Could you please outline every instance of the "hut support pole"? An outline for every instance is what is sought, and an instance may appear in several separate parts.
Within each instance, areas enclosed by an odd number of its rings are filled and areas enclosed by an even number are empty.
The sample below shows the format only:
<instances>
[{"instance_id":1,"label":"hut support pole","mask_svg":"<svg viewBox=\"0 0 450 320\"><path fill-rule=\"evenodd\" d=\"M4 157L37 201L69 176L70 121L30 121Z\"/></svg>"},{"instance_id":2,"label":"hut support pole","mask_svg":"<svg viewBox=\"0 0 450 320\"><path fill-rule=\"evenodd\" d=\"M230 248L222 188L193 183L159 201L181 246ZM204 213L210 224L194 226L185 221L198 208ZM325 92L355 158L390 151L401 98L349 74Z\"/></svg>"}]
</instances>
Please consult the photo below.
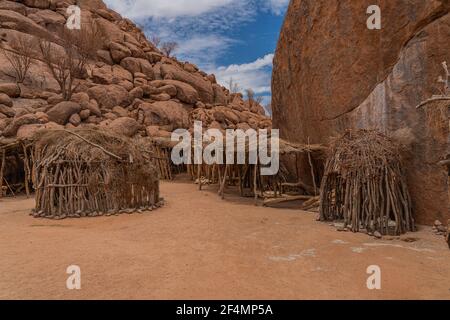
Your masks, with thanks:
<instances>
[{"instance_id":1,"label":"hut support pole","mask_svg":"<svg viewBox=\"0 0 450 320\"><path fill-rule=\"evenodd\" d=\"M24 165L25 177L24 181L27 198L31 197L30 196L29 180L30 174L29 162L28 158L27 149L25 145L22 145L24 154Z\"/></svg>"},{"instance_id":2,"label":"hut support pole","mask_svg":"<svg viewBox=\"0 0 450 320\"><path fill-rule=\"evenodd\" d=\"M314 188L314 195L317 196L317 186L316 182L315 175L314 167L311 155L311 151L308 150L308 158L311 170L312 179ZM310 140L308 136L308 147L310 144Z\"/></svg>"},{"instance_id":3,"label":"hut support pole","mask_svg":"<svg viewBox=\"0 0 450 320\"><path fill-rule=\"evenodd\" d=\"M224 198L224 192L227 179L227 174L229 167L229 165L227 165L226 164L223 178L223 182L222 180L221 185L219 191L219 196L220 194L223 200Z\"/></svg>"},{"instance_id":4,"label":"hut support pole","mask_svg":"<svg viewBox=\"0 0 450 320\"><path fill-rule=\"evenodd\" d=\"M0 172L0 198L2 198L3 194L3 178L5 165L6 159L6 152L3 148L2 153L1 163Z\"/></svg>"},{"instance_id":5,"label":"hut support pole","mask_svg":"<svg viewBox=\"0 0 450 320\"><path fill-rule=\"evenodd\" d=\"M202 189L202 181L201 176L202 178L202 164L199 164L198 167L197 178L200 192Z\"/></svg>"},{"instance_id":6,"label":"hut support pole","mask_svg":"<svg viewBox=\"0 0 450 320\"><path fill-rule=\"evenodd\" d=\"M255 206L257 206L258 200L257 183L257 178L258 166L256 163L254 166L254 177L253 182L254 194Z\"/></svg>"}]
</instances>

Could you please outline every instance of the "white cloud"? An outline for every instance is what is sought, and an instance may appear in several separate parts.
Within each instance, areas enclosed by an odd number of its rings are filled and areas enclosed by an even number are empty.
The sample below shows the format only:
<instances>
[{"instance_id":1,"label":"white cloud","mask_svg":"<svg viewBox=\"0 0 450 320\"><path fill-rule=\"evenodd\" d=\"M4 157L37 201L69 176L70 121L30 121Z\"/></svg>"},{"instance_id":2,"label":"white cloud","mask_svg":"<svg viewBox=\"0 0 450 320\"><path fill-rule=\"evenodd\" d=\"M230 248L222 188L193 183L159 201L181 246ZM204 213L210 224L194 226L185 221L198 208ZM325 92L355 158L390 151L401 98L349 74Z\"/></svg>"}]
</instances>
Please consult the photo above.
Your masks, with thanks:
<instances>
[{"instance_id":1,"label":"white cloud","mask_svg":"<svg viewBox=\"0 0 450 320\"><path fill-rule=\"evenodd\" d=\"M220 84L227 86L231 77L239 86L241 91L247 89L251 89L258 95L266 95L271 92L271 77L272 63L274 55L272 54L268 54L263 57L249 63L238 65L235 64L227 66L222 66L210 71L212 73L216 74L216 78Z\"/></svg>"},{"instance_id":2,"label":"white cloud","mask_svg":"<svg viewBox=\"0 0 450 320\"><path fill-rule=\"evenodd\" d=\"M169 40L178 42L179 48L175 51L178 58L187 60L197 64L201 68L216 75L219 82L225 86L231 77L239 84L242 90L249 88L253 89L259 96L264 96L266 100L270 100L271 89L270 85L273 54L269 54L252 62L239 65L234 64L227 66L217 67L217 61L228 52L231 46L240 43L239 39L230 38L231 31L255 19L260 11L269 12L276 15L282 15L290 0L105 0L108 6L125 16L135 21L146 30L147 35L156 34L165 41Z\"/></svg>"},{"instance_id":3,"label":"white cloud","mask_svg":"<svg viewBox=\"0 0 450 320\"><path fill-rule=\"evenodd\" d=\"M109 7L132 19L157 18L193 17L216 11L220 11L224 9L233 9L242 8L243 3L245 7L249 7L256 12L260 8L267 8L275 14L281 14L282 10L288 5L289 0L105 0ZM237 10L232 13L239 15Z\"/></svg>"},{"instance_id":4,"label":"white cloud","mask_svg":"<svg viewBox=\"0 0 450 320\"><path fill-rule=\"evenodd\" d=\"M236 0L170 0L106 0L105 2L113 9L118 11L130 18L138 19L150 17L157 18L173 18L183 16L197 16L218 8L219 7L229 5Z\"/></svg>"},{"instance_id":5,"label":"white cloud","mask_svg":"<svg viewBox=\"0 0 450 320\"><path fill-rule=\"evenodd\" d=\"M198 65L202 68L210 69L214 66L217 58L226 52L232 45L237 43L238 41L222 35L214 34L208 34L204 35L196 34L187 39L182 39L178 40L179 46L176 51L176 55Z\"/></svg>"},{"instance_id":6,"label":"white cloud","mask_svg":"<svg viewBox=\"0 0 450 320\"><path fill-rule=\"evenodd\" d=\"M267 0L270 11L277 15L279 15L283 14L285 9L289 4L289 1L291 0Z\"/></svg>"}]
</instances>

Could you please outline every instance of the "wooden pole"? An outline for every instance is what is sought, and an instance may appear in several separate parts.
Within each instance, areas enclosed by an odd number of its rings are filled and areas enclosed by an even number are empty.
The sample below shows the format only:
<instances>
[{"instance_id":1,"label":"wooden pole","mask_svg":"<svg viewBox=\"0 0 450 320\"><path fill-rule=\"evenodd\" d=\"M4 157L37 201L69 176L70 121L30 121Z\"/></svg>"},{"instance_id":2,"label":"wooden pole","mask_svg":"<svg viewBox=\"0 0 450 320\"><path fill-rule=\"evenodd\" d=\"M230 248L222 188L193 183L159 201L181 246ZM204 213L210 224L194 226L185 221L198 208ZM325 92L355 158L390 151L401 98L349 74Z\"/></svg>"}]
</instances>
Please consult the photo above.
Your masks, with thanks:
<instances>
[{"instance_id":1,"label":"wooden pole","mask_svg":"<svg viewBox=\"0 0 450 320\"><path fill-rule=\"evenodd\" d=\"M314 195L317 196L317 186L315 178L315 174L313 162L312 161L311 152L312 151L308 150L308 158L311 170L312 179L313 181L314 191ZM308 147L310 144L310 140L308 136Z\"/></svg>"},{"instance_id":2,"label":"wooden pole","mask_svg":"<svg viewBox=\"0 0 450 320\"><path fill-rule=\"evenodd\" d=\"M219 191L219 196L220 194L223 200L224 198L224 192L227 179L227 174L229 167L229 165L225 165L225 169L224 173L223 180L221 183L221 185Z\"/></svg>"},{"instance_id":3,"label":"wooden pole","mask_svg":"<svg viewBox=\"0 0 450 320\"><path fill-rule=\"evenodd\" d=\"M2 158L0 170L0 198L2 198L3 194L3 178L5 165L6 159L6 152L4 148L2 151Z\"/></svg>"},{"instance_id":4,"label":"wooden pole","mask_svg":"<svg viewBox=\"0 0 450 320\"><path fill-rule=\"evenodd\" d=\"M22 146L24 154L24 160L23 158L24 164L25 178L24 180L27 198L31 197L30 196L29 180L30 174L29 162L27 153L27 149L25 145L23 143Z\"/></svg>"},{"instance_id":5,"label":"wooden pole","mask_svg":"<svg viewBox=\"0 0 450 320\"><path fill-rule=\"evenodd\" d=\"M253 185L254 190L254 194L255 206L257 206L258 201L257 184L257 172L258 166L256 163L254 166L254 177L253 181L254 187Z\"/></svg>"}]
</instances>

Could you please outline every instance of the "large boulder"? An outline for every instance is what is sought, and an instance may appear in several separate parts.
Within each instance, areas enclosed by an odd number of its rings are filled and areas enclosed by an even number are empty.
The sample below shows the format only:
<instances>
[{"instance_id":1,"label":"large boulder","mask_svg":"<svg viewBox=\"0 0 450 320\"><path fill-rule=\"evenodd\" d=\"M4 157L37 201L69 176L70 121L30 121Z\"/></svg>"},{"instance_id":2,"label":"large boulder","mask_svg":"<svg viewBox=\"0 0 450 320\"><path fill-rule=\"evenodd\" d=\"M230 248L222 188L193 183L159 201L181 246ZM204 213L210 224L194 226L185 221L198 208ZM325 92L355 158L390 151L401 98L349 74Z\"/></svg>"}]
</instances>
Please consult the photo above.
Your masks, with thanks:
<instances>
[{"instance_id":1,"label":"large boulder","mask_svg":"<svg viewBox=\"0 0 450 320\"><path fill-rule=\"evenodd\" d=\"M214 103L218 104L225 105L228 103L228 100L226 95L222 87L223 86L221 86L217 84L213 84L214 99Z\"/></svg>"},{"instance_id":2,"label":"large boulder","mask_svg":"<svg viewBox=\"0 0 450 320\"><path fill-rule=\"evenodd\" d=\"M135 136L140 128L140 126L135 119L134 119L127 117L122 117L115 120L114 120L109 124L108 128L112 131L118 134L125 135L123 136L131 137Z\"/></svg>"},{"instance_id":3,"label":"large boulder","mask_svg":"<svg viewBox=\"0 0 450 320\"><path fill-rule=\"evenodd\" d=\"M150 94L165 92L171 95L174 93L172 87L176 87L176 98L183 102L190 104L195 104L200 98L198 93L196 89L190 85L181 81L173 80L155 80L151 82L150 81L150 85L159 89L159 91L151 93ZM145 88L144 91L145 93Z\"/></svg>"},{"instance_id":4,"label":"large boulder","mask_svg":"<svg viewBox=\"0 0 450 320\"><path fill-rule=\"evenodd\" d=\"M0 105L2 104L8 107L12 107L13 106L13 102L11 98L6 94L4 93L0 93Z\"/></svg>"},{"instance_id":5,"label":"large boulder","mask_svg":"<svg viewBox=\"0 0 450 320\"><path fill-rule=\"evenodd\" d=\"M98 85L93 87L88 90L88 93L91 99L95 99L99 103L100 107L111 109L115 106L126 106L130 103L129 94L126 89L119 85L111 84L113 85Z\"/></svg>"},{"instance_id":6,"label":"large boulder","mask_svg":"<svg viewBox=\"0 0 450 320\"><path fill-rule=\"evenodd\" d=\"M10 10L0 10L0 20L3 24L7 24L11 28L17 31L36 36L42 38L51 39L51 35L49 31L48 31L43 27L39 25L31 19L17 12Z\"/></svg>"},{"instance_id":7,"label":"large boulder","mask_svg":"<svg viewBox=\"0 0 450 320\"><path fill-rule=\"evenodd\" d=\"M116 42L112 42L110 46L110 52L113 62L118 63L120 63L124 58L129 57L132 55L131 51L129 48L122 44Z\"/></svg>"},{"instance_id":8,"label":"large boulder","mask_svg":"<svg viewBox=\"0 0 450 320\"><path fill-rule=\"evenodd\" d=\"M81 109L81 105L75 102L69 101L64 101L59 103L53 107L48 111L47 112L48 117L50 121L57 123L61 125L65 125L69 120L72 115L80 112L82 108Z\"/></svg>"},{"instance_id":9,"label":"large boulder","mask_svg":"<svg viewBox=\"0 0 450 320\"><path fill-rule=\"evenodd\" d=\"M119 65L109 66L111 65L105 65L103 66L94 68L92 71L92 78L95 83L104 84L117 84L122 81L126 81L133 82L133 76L130 72L123 68Z\"/></svg>"},{"instance_id":10,"label":"large boulder","mask_svg":"<svg viewBox=\"0 0 450 320\"><path fill-rule=\"evenodd\" d=\"M20 86L14 83L1 83L0 86L0 93L6 94L7 95L12 98L16 98L20 96L21 92Z\"/></svg>"},{"instance_id":11,"label":"large boulder","mask_svg":"<svg viewBox=\"0 0 450 320\"><path fill-rule=\"evenodd\" d=\"M138 73L142 73L146 75L149 79L153 79L154 77L152 65L148 62L150 61L140 58L128 57L122 60L120 64L123 68L127 70L133 74Z\"/></svg>"},{"instance_id":12,"label":"large boulder","mask_svg":"<svg viewBox=\"0 0 450 320\"><path fill-rule=\"evenodd\" d=\"M0 105L0 113L8 117L14 117L16 113L14 109L8 106L1 104Z\"/></svg>"},{"instance_id":13,"label":"large boulder","mask_svg":"<svg viewBox=\"0 0 450 320\"><path fill-rule=\"evenodd\" d=\"M163 64L161 67L161 73L164 79L169 80L177 80L188 84L192 86L198 93L201 100L205 103L214 103L214 94L212 84L208 81L204 79L201 75L189 73L180 67L170 64Z\"/></svg>"},{"instance_id":14,"label":"large boulder","mask_svg":"<svg viewBox=\"0 0 450 320\"><path fill-rule=\"evenodd\" d=\"M145 126L171 126L172 130L179 129L188 129L190 126L189 116L190 108L184 106L180 103L173 101L159 101L151 104L147 103L142 103L138 108L144 112L144 122Z\"/></svg>"},{"instance_id":15,"label":"large boulder","mask_svg":"<svg viewBox=\"0 0 450 320\"><path fill-rule=\"evenodd\" d=\"M2 135L6 137L11 137L16 135L19 128L23 126L24 125L34 124L38 124L41 122L40 121L36 115L32 114L27 114L20 117L18 117L14 118L12 122L3 130Z\"/></svg>"},{"instance_id":16,"label":"large boulder","mask_svg":"<svg viewBox=\"0 0 450 320\"><path fill-rule=\"evenodd\" d=\"M436 89L437 77L443 73L441 63L449 60L450 41L450 2L440 0L383 0L377 1L382 13L382 30L368 30L366 20L369 16L364 14L372 2L347 0L337 1L311 0L291 0L275 55L272 87L273 97L272 104L275 129L279 127L282 138L301 143L327 143L332 136L338 135L348 128L376 128L390 135L408 131L414 152L421 152L429 142L421 137L425 131L425 114L415 107L422 101L440 92ZM419 223L431 223L434 219L435 211L431 204L420 206L418 192L413 192L413 206L421 209L415 214ZM413 184L413 176L421 170L413 157L406 157L404 164L409 183Z\"/></svg>"}]
</instances>

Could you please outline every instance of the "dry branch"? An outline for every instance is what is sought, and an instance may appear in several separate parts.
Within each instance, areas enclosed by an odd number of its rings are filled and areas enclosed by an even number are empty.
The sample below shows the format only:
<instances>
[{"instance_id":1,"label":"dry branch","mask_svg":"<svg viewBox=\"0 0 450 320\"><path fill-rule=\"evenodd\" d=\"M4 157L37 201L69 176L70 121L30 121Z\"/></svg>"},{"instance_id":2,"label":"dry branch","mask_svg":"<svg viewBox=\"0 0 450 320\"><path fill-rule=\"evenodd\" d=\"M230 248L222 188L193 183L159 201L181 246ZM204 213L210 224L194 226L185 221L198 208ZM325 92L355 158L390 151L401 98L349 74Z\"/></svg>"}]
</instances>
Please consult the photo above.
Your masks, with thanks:
<instances>
[{"instance_id":1,"label":"dry branch","mask_svg":"<svg viewBox=\"0 0 450 320\"><path fill-rule=\"evenodd\" d=\"M380 133L368 130L360 130L358 131L348 131L341 137L335 141L326 164L325 171L321 186L320 217L322 221L343 220L345 224L355 232L365 229L369 231L378 231L383 234L388 234L392 226L396 230L392 232L398 235L415 229L412 214L411 200L402 170L398 147L389 139Z\"/></svg>"}]
</instances>

